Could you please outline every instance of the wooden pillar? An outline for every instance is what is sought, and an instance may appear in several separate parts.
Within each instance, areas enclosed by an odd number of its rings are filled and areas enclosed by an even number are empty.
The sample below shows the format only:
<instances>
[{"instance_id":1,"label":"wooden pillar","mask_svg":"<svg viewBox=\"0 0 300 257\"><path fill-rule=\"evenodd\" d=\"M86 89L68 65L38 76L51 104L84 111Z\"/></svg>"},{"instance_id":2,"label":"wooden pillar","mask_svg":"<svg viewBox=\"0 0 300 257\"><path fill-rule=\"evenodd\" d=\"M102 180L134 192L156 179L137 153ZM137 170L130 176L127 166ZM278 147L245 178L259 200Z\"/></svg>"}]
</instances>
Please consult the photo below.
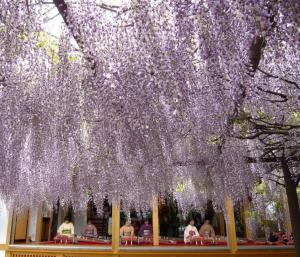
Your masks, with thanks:
<instances>
[{"instance_id":1,"label":"wooden pillar","mask_svg":"<svg viewBox=\"0 0 300 257\"><path fill-rule=\"evenodd\" d=\"M12 233L13 218L14 216L13 211L10 210L9 213L7 228L6 235L6 245L9 245L11 242L11 235L13 232Z\"/></svg>"},{"instance_id":2,"label":"wooden pillar","mask_svg":"<svg viewBox=\"0 0 300 257\"><path fill-rule=\"evenodd\" d=\"M159 246L159 223L158 206L158 201L157 196L154 196L153 194L152 203L152 217L153 235L153 245L155 246Z\"/></svg>"},{"instance_id":3,"label":"wooden pillar","mask_svg":"<svg viewBox=\"0 0 300 257\"><path fill-rule=\"evenodd\" d=\"M226 201L226 205L227 223L227 233L228 243L230 250L231 253L235 253L237 250L237 242L236 235L235 222L233 205L231 200L228 196L227 198Z\"/></svg>"},{"instance_id":4,"label":"wooden pillar","mask_svg":"<svg viewBox=\"0 0 300 257\"><path fill-rule=\"evenodd\" d=\"M114 253L117 253L119 248L119 241L120 235L119 237L120 223L120 205L119 201L115 200L112 203L112 249Z\"/></svg>"},{"instance_id":5,"label":"wooden pillar","mask_svg":"<svg viewBox=\"0 0 300 257\"><path fill-rule=\"evenodd\" d=\"M250 208L250 204L248 201L244 203L243 214L245 229L245 235L247 239L252 240L253 240L253 235L251 230L249 226L249 220Z\"/></svg>"},{"instance_id":6,"label":"wooden pillar","mask_svg":"<svg viewBox=\"0 0 300 257\"><path fill-rule=\"evenodd\" d=\"M38 208L37 219L36 230L35 237L35 241L39 242L41 241L42 233L42 224L43 220L42 205Z\"/></svg>"},{"instance_id":7,"label":"wooden pillar","mask_svg":"<svg viewBox=\"0 0 300 257\"><path fill-rule=\"evenodd\" d=\"M6 239L10 242L8 243L14 244L15 237L16 221L17 216L15 210L12 210L11 226L10 229L9 233L9 237Z\"/></svg>"}]
</instances>

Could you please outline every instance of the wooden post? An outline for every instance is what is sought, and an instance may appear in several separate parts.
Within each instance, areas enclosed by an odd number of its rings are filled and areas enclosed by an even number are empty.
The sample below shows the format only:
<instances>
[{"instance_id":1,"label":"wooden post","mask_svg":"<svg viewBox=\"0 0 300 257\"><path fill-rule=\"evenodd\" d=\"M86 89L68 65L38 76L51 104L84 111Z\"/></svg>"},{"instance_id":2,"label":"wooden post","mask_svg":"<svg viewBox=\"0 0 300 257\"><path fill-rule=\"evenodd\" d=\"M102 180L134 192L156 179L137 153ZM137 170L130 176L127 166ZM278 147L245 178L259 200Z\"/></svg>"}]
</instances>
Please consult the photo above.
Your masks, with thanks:
<instances>
[{"instance_id":1,"label":"wooden post","mask_svg":"<svg viewBox=\"0 0 300 257\"><path fill-rule=\"evenodd\" d=\"M157 196L153 195L152 202L152 217L153 235L153 246L159 246L159 223L158 206L158 201Z\"/></svg>"},{"instance_id":2,"label":"wooden post","mask_svg":"<svg viewBox=\"0 0 300 257\"><path fill-rule=\"evenodd\" d=\"M37 216L36 232L35 235L35 241L39 242L41 241L42 233L42 227L43 219L42 206L43 205L39 206Z\"/></svg>"},{"instance_id":3,"label":"wooden post","mask_svg":"<svg viewBox=\"0 0 300 257\"><path fill-rule=\"evenodd\" d=\"M9 245L11 242L11 234L13 233L12 230L13 221L14 215L13 211L9 210L9 214L7 227L6 236L6 245Z\"/></svg>"},{"instance_id":4,"label":"wooden post","mask_svg":"<svg viewBox=\"0 0 300 257\"><path fill-rule=\"evenodd\" d=\"M7 239L9 243L10 244L14 244L15 238L16 223L17 217L15 210L12 210L11 226L9 229L9 237Z\"/></svg>"},{"instance_id":5,"label":"wooden post","mask_svg":"<svg viewBox=\"0 0 300 257\"><path fill-rule=\"evenodd\" d=\"M236 235L235 222L233 205L231 200L228 196L227 198L226 201L226 205L227 223L227 233L228 243L230 250L231 253L236 253L237 249L237 242Z\"/></svg>"},{"instance_id":6,"label":"wooden post","mask_svg":"<svg viewBox=\"0 0 300 257\"><path fill-rule=\"evenodd\" d=\"M117 253L119 248L119 241L120 235L119 237L120 223L120 210L119 205L120 205L119 201L115 200L113 200L112 205L112 249L114 253Z\"/></svg>"}]
</instances>

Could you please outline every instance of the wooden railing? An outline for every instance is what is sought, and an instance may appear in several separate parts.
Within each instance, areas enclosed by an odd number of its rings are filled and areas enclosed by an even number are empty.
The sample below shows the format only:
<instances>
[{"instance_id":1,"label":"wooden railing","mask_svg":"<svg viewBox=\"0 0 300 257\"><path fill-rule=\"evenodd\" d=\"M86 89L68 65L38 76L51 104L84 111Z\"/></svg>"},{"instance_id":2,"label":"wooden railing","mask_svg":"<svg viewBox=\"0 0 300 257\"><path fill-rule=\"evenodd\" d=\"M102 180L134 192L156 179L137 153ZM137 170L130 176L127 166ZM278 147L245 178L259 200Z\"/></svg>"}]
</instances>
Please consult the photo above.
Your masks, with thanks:
<instances>
[{"instance_id":1,"label":"wooden railing","mask_svg":"<svg viewBox=\"0 0 300 257\"><path fill-rule=\"evenodd\" d=\"M155 248L152 251L140 249L138 251L134 249L130 250L124 250L114 251L110 250L106 251L96 250L76 250L76 248L69 250L58 249L54 250L44 249L22 249L21 247L17 249L7 249L6 253L6 257L128 257L132 256L137 257L153 257L157 256L172 257L194 257L198 256L207 257L295 257L295 251L292 249L273 249L265 250L267 249L257 250L259 249L251 250L242 250L235 253L230 253L232 252L224 250L204 251L195 251L188 249L183 249L171 250Z\"/></svg>"}]
</instances>

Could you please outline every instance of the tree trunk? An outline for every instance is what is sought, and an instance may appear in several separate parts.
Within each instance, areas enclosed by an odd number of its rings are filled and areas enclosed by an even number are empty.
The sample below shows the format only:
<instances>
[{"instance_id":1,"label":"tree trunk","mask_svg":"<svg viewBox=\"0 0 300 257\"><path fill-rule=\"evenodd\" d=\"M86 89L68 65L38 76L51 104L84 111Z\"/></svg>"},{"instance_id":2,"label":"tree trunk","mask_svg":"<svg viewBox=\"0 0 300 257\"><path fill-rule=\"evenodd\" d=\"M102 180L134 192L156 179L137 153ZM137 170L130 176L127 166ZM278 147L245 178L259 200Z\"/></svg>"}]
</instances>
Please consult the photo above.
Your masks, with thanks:
<instances>
[{"instance_id":1,"label":"tree trunk","mask_svg":"<svg viewBox=\"0 0 300 257\"><path fill-rule=\"evenodd\" d=\"M289 170L288 164L286 159L282 159L282 167L283 171L287 197L290 216L291 223L293 231L295 245L296 251L296 257L300 257L300 214L298 198L296 188L296 184L292 179L291 174Z\"/></svg>"}]
</instances>

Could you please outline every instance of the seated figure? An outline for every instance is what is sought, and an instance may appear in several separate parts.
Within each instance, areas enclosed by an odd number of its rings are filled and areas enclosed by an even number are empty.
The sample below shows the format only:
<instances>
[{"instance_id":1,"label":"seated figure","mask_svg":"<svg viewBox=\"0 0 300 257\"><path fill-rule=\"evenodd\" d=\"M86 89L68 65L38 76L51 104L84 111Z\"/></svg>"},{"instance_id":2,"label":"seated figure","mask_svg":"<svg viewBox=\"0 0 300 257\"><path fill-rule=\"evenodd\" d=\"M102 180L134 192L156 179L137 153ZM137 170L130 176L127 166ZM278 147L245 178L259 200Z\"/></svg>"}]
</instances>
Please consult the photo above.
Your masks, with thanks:
<instances>
[{"instance_id":1,"label":"seated figure","mask_svg":"<svg viewBox=\"0 0 300 257\"><path fill-rule=\"evenodd\" d=\"M55 238L54 239L55 241L68 242L73 242L74 240L74 227L72 223L71 223L69 218L65 216L64 221L60 226L57 232L57 234Z\"/></svg>"},{"instance_id":2,"label":"seated figure","mask_svg":"<svg viewBox=\"0 0 300 257\"><path fill-rule=\"evenodd\" d=\"M278 236L275 234L277 233L271 232L269 238L269 240L271 243L279 241L278 240Z\"/></svg>"},{"instance_id":3,"label":"seated figure","mask_svg":"<svg viewBox=\"0 0 300 257\"><path fill-rule=\"evenodd\" d=\"M120 228L120 234L121 238L123 236L127 237L132 236L133 238L134 234L134 227L132 226L130 221L128 219L125 224Z\"/></svg>"},{"instance_id":4,"label":"seated figure","mask_svg":"<svg viewBox=\"0 0 300 257\"><path fill-rule=\"evenodd\" d=\"M198 231L194 224L195 223L193 219L191 221L190 219L189 225L185 228L184 235L184 243L188 243L192 241L193 240L193 236L194 237L200 236L199 235Z\"/></svg>"},{"instance_id":5,"label":"seated figure","mask_svg":"<svg viewBox=\"0 0 300 257\"><path fill-rule=\"evenodd\" d=\"M139 231L139 235L143 237L152 237L153 233L153 228L151 224L150 225L148 220L145 220L144 224L140 227Z\"/></svg>"},{"instance_id":6,"label":"seated figure","mask_svg":"<svg viewBox=\"0 0 300 257\"><path fill-rule=\"evenodd\" d=\"M294 244L293 236L292 234L288 235L288 234L282 231L277 231L272 234L275 235L277 240L272 242L277 244L281 244L290 245ZM272 241L270 239L271 243Z\"/></svg>"},{"instance_id":7,"label":"seated figure","mask_svg":"<svg viewBox=\"0 0 300 257\"><path fill-rule=\"evenodd\" d=\"M131 245L133 244L133 240L137 239L134 236L134 228L129 220L127 220L125 224L120 229L121 242L125 242L125 245L127 245L128 241L132 244Z\"/></svg>"},{"instance_id":8,"label":"seated figure","mask_svg":"<svg viewBox=\"0 0 300 257\"><path fill-rule=\"evenodd\" d=\"M87 226L86 224L82 231L82 236L84 237L93 238L97 238L97 230L95 226L95 225L92 224L91 220L87 220Z\"/></svg>"},{"instance_id":9,"label":"seated figure","mask_svg":"<svg viewBox=\"0 0 300 257\"><path fill-rule=\"evenodd\" d=\"M209 219L205 219L204 223L201 227L199 231L200 236L203 237L208 238L210 237L215 238L215 232L212 225L209 224Z\"/></svg>"}]
</instances>

